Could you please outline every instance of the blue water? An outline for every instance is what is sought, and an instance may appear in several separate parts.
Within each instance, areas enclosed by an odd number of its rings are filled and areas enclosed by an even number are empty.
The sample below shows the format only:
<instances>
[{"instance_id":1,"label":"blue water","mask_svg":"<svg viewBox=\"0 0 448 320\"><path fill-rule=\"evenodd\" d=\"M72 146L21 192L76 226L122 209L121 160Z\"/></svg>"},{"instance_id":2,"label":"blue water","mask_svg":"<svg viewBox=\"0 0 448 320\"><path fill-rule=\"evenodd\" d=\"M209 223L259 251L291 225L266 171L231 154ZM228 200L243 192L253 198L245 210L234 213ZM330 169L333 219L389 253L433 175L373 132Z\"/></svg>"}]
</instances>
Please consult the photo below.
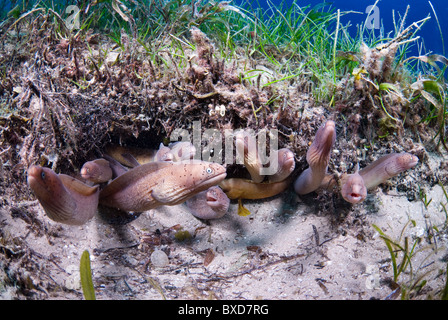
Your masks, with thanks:
<instances>
[{"instance_id":1,"label":"blue water","mask_svg":"<svg viewBox=\"0 0 448 320\"><path fill-rule=\"evenodd\" d=\"M431 19L425 23L421 30L416 34L422 38L425 49L421 54L430 52L444 55L448 54L448 0L431 0L441 26L445 44L444 48L438 25L428 0L414 0L410 1L398 0L380 0L377 5L380 19L386 35L391 31L393 36L394 27L392 11L395 10L395 18L397 19L406 12L406 7L410 4L410 8L405 26L431 15ZM360 13L352 13L342 17L340 22L345 23L351 22L352 25L349 30L352 35L356 35L357 29L356 25L364 22L368 15L366 12L367 7L374 4L376 0L327 0L325 2L330 3L332 8L344 11L355 11ZM267 1L261 0L235 0L235 4L251 3L253 7L269 8ZM297 0L296 3L302 7L309 5L313 6L324 3L320 0ZM277 6L283 3L283 7L289 7L293 2L293 0L276 1L274 0L270 2ZM411 49L410 55L418 55L418 49L415 44ZM379 36L379 30L376 31Z\"/></svg>"},{"instance_id":2,"label":"blue water","mask_svg":"<svg viewBox=\"0 0 448 320\"><path fill-rule=\"evenodd\" d=\"M432 0L431 2L437 14L445 41L445 48L441 39L439 28L428 0L380 0L377 5L379 10L379 16L384 29L385 34L394 30L393 21L392 10L395 10L395 17L399 18L399 13L403 15L405 13L407 5L410 5L406 26L414 22L422 19L429 15L432 17L417 34L421 37L425 48L424 53L434 53L448 55L448 0ZM363 23L367 17L366 8L370 5L375 4L374 0L297 0L297 4L303 7L309 5L314 6L325 2L330 3L332 8L344 11L355 11L360 13L352 13L342 17L341 22L346 23L351 22L350 33L355 37L357 30L357 24ZM0 9L2 16L14 6L23 1L21 0L0 0ZM266 0L234 0L234 3L239 4L249 3L254 7L269 8L268 4ZM280 1L272 0L271 2L277 6L283 3L283 7L291 6L294 0L286 0ZM54 3L76 3L76 1L64 0L54 0ZM413 45L410 54L415 55L419 54L417 46Z\"/></svg>"}]
</instances>

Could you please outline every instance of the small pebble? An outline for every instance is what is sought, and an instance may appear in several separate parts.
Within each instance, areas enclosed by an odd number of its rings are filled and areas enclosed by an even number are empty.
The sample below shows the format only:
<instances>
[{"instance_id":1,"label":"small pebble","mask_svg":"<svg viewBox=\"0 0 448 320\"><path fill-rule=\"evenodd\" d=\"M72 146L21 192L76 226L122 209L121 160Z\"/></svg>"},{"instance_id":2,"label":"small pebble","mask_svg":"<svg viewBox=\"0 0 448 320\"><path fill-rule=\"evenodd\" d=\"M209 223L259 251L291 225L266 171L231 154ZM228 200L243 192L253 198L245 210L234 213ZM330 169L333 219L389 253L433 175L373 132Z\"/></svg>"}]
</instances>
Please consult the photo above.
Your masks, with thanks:
<instances>
[{"instance_id":1,"label":"small pebble","mask_svg":"<svg viewBox=\"0 0 448 320\"><path fill-rule=\"evenodd\" d=\"M152 264L156 267L163 267L167 266L169 262L168 257L164 251L157 249L151 255L150 259Z\"/></svg>"},{"instance_id":2,"label":"small pebble","mask_svg":"<svg viewBox=\"0 0 448 320\"><path fill-rule=\"evenodd\" d=\"M81 289L81 283L79 267L78 265L70 265L66 267L66 271L69 275L65 278L65 287L71 290L77 290Z\"/></svg>"},{"instance_id":3,"label":"small pebble","mask_svg":"<svg viewBox=\"0 0 448 320\"><path fill-rule=\"evenodd\" d=\"M124 261L125 261L130 265L134 267L138 265L138 260L133 257L129 255L123 255L123 257Z\"/></svg>"}]
</instances>

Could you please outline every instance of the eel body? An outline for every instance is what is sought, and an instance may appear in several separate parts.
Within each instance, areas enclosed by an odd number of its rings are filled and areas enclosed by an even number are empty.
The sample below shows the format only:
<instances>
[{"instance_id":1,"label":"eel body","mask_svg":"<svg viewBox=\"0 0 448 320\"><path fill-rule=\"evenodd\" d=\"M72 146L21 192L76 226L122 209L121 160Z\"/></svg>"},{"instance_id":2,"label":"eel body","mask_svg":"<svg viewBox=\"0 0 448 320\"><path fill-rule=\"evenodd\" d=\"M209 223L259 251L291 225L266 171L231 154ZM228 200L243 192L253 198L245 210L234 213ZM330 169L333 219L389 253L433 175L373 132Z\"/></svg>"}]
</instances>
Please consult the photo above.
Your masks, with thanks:
<instances>
[{"instance_id":1,"label":"eel body","mask_svg":"<svg viewBox=\"0 0 448 320\"><path fill-rule=\"evenodd\" d=\"M196 152L196 148L195 147L191 142L185 141L184 142L180 141L178 142L170 143L169 146L173 159L174 162L177 162L185 160L190 160L194 158Z\"/></svg>"},{"instance_id":2,"label":"eel body","mask_svg":"<svg viewBox=\"0 0 448 320\"><path fill-rule=\"evenodd\" d=\"M158 150L141 148L127 147L115 145L107 147L105 153L116 160L123 165L131 168L136 166L136 165L148 163L154 161L154 158Z\"/></svg>"},{"instance_id":3,"label":"eel body","mask_svg":"<svg viewBox=\"0 0 448 320\"><path fill-rule=\"evenodd\" d=\"M251 177L251 180L257 183L262 182L264 178L264 175L261 175L262 162L258 151L256 137L248 133L243 131L239 132L235 135L235 143L237 154L243 158L243 162Z\"/></svg>"},{"instance_id":4,"label":"eel body","mask_svg":"<svg viewBox=\"0 0 448 320\"><path fill-rule=\"evenodd\" d=\"M28 171L27 181L49 218L57 222L72 225L81 225L85 223L93 217L97 210L99 195L99 191L98 186L91 187L72 177L62 174L56 174L52 169L36 166L31 166Z\"/></svg>"},{"instance_id":5,"label":"eel body","mask_svg":"<svg viewBox=\"0 0 448 320\"><path fill-rule=\"evenodd\" d=\"M294 170L295 166L295 162L294 153L290 150L286 148L282 148L277 151L272 151L276 153L275 157L270 157L278 160L278 168L276 173L268 177L268 182L278 182L283 180L287 178Z\"/></svg>"},{"instance_id":6,"label":"eel body","mask_svg":"<svg viewBox=\"0 0 448 320\"><path fill-rule=\"evenodd\" d=\"M257 183L251 180L244 179L238 178L230 178L222 181L219 185L230 199L262 199L274 196L286 190L290 184L290 179L286 179L278 182L272 183L268 183L264 182L260 183Z\"/></svg>"},{"instance_id":7,"label":"eel body","mask_svg":"<svg viewBox=\"0 0 448 320\"><path fill-rule=\"evenodd\" d=\"M109 163L106 159L102 159L98 159L86 162L81 169L80 173L83 179L87 180L96 184L106 182L113 178L113 172L111 167Z\"/></svg>"},{"instance_id":8,"label":"eel body","mask_svg":"<svg viewBox=\"0 0 448 320\"><path fill-rule=\"evenodd\" d=\"M220 183L226 177L226 171L224 167L219 164L192 160L191 161L173 162L154 162L146 163L131 169L115 179L104 188L100 194L100 203L105 206L113 207L127 211L144 211L155 208L162 205L176 205L181 203L198 193Z\"/></svg>"},{"instance_id":9,"label":"eel body","mask_svg":"<svg viewBox=\"0 0 448 320\"><path fill-rule=\"evenodd\" d=\"M417 165L419 161L418 157L409 153L403 152L401 153L392 153L382 157L375 161L359 172L365 183L365 185L368 190L373 188L404 171L405 171Z\"/></svg>"},{"instance_id":10,"label":"eel body","mask_svg":"<svg viewBox=\"0 0 448 320\"><path fill-rule=\"evenodd\" d=\"M312 192L319 188L326 174L331 152L336 138L335 122L329 119L324 125L318 129L314 140L307 152L306 159L309 166L308 168L304 170L294 183L294 189L297 194L302 195Z\"/></svg>"},{"instance_id":11,"label":"eel body","mask_svg":"<svg viewBox=\"0 0 448 320\"><path fill-rule=\"evenodd\" d=\"M367 194L367 191L372 189L403 172L416 166L419 161L418 157L409 153L404 152L400 153L392 153L384 156L373 162L363 169L355 172L354 174L343 174L340 179L339 183L341 187L341 196L347 201L353 203L358 203L364 200ZM320 187L331 190L337 185L337 181L334 176L327 174Z\"/></svg>"},{"instance_id":12,"label":"eel body","mask_svg":"<svg viewBox=\"0 0 448 320\"><path fill-rule=\"evenodd\" d=\"M197 194L186 201L186 205L194 216L201 219L217 219L223 217L229 209L230 200L220 187L214 186L210 188Z\"/></svg>"}]
</instances>

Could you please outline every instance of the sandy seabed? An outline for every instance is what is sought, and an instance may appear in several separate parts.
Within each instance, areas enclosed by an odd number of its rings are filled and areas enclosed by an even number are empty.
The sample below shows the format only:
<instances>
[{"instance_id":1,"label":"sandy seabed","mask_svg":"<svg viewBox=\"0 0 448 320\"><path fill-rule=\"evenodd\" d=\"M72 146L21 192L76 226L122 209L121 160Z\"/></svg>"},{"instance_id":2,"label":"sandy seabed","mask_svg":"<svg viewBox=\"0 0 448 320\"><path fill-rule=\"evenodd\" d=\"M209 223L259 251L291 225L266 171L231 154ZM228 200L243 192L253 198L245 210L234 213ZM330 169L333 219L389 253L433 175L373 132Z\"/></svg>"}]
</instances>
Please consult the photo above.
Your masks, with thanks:
<instances>
[{"instance_id":1,"label":"sandy seabed","mask_svg":"<svg viewBox=\"0 0 448 320\"><path fill-rule=\"evenodd\" d=\"M393 268L390 254L384 241L372 225L376 225L391 239L402 245L408 240L409 248L418 242L412 254L411 263L396 279L402 288L426 280L426 285L410 297L418 299L436 297L444 287L446 262L446 232L439 232L446 223L446 215L442 206L447 200L440 186L427 191L427 200L433 199L426 209L422 201L409 201L407 197L392 189L386 192L379 188L361 204L342 207L339 212L316 211L319 193L301 199L291 191L264 201L244 201L244 206L251 211L251 215L244 217L237 215L237 203L232 203L229 211L223 218L206 222L198 220L190 214L184 204L150 210L128 224L114 225L105 222L99 215L81 227L61 225L48 219L37 201L28 202L20 211L4 208L0 209L0 219L3 235L9 234L10 242L1 246L4 258L2 279L11 279L0 286L1 297L5 299L82 299L79 271L80 256L85 249L90 252L93 280L97 299L370 299L399 298L401 293L393 279ZM168 265L156 268L150 260L151 253L159 248L168 255ZM179 236L179 231L189 231L185 240ZM401 252L396 261L401 262Z\"/></svg>"},{"instance_id":2,"label":"sandy seabed","mask_svg":"<svg viewBox=\"0 0 448 320\"><path fill-rule=\"evenodd\" d=\"M446 183L448 165L443 158L426 150L433 150L435 131L422 123L424 103L418 102L405 111L407 122L403 128L393 127L391 133L382 131L391 119L387 118L380 130L376 125L383 115L367 99L368 89L353 91L349 76L342 84L352 95L330 110L313 103L309 94L301 91L309 86L306 77L292 86L260 87L260 83L282 78L272 71L272 78L257 77L257 84L241 83L240 73L262 68L263 61L239 61L245 68L214 57L209 40L197 32L193 38L197 47L189 66L179 71L173 58L167 56L168 65L153 66L142 48L134 50L132 45L122 52L109 42L99 44L93 34L71 40L57 38L50 29L32 28L41 21L37 18L30 26L31 34L19 48L21 59L17 58L15 37L4 45L0 59L8 68L5 74L11 75L2 85L5 105L13 111L0 119L4 137L2 144L0 216L0 299L83 299L78 266L84 249L90 253L96 299L359 299L438 298L445 285L447 260L446 244L447 240L447 198L436 182ZM352 172L354 162L362 159L363 166L386 153L408 151L419 156L420 164L371 192L363 203L356 205L345 203L338 194L322 191L301 197L290 191L269 199L243 202L252 214L244 217L237 215L237 202L232 202L229 212L222 219L205 222L194 218L184 205L154 209L126 224L110 224L99 215L81 227L63 225L49 220L25 183L25 170L31 164L41 163L44 155L62 173L72 174L86 161L99 154L105 144L137 139L158 142L174 128L185 128L195 118L206 127L233 128L279 128L284 130L281 147L292 147L296 155L296 171L306 168L305 153L317 129L325 120L332 119L337 123L338 136L330 165L331 172ZM397 264L406 266L394 280L393 260L385 242L374 225L396 243ZM155 250L163 250L169 263L157 268L149 258ZM284 98L283 107L271 110L268 102L277 95ZM427 208L418 195L420 187L425 189ZM390 102L397 114L402 111L393 96ZM365 144L370 145L365 156L357 153ZM225 106L225 117L220 117L215 108ZM85 77L85 88L72 84ZM255 110L262 106L267 114L257 116ZM410 260L403 259L402 251L408 249ZM183 88L173 80L177 76L185 84ZM110 49L107 55L101 54L103 46ZM378 136L383 134L388 137L375 143ZM99 61L104 62L105 70L98 69ZM158 73L164 74L156 81Z\"/></svg>"}]
</instances>

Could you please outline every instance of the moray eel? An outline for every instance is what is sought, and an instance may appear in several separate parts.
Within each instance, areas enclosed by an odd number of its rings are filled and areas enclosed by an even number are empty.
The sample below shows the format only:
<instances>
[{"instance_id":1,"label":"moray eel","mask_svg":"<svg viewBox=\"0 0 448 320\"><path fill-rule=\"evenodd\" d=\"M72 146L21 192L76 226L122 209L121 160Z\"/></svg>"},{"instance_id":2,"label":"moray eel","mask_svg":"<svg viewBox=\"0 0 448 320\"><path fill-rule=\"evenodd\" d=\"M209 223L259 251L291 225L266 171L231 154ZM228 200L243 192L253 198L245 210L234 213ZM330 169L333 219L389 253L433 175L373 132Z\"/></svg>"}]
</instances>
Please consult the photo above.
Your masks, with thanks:
<instances>
[{"instance_id":1,"label":"moray eel","mask_svg":"<svg viewBox=\"0 0 448 320\"><path fill-rule=\"evenodd\" d=\"M335 122L329 119L325 124L317 130L315 138L308 151L307 152L306 159L309 166L306 170L304 170L294 183L294 189L297 194L302 195L312 192L319 188L325 176L330 158L330 153L335 141L336 137Z\"/></svg>"},{"instance_id":2,"label":"moray eel","mask_svg":"<svg viewBox=\"0 0 448 320\"><path fill-rule=\"evenodd\" d=\"M166 161L170 162L174 161L174 156L170 148L165 146L161 143L159 148L155 153L154 157L151 160L150 155L142 159L141 155L139 161L134 154L129 153L125 153L121 155L123 159L125 159L127 163L131 165L130 167L135 167L145 163L151 162L162 161Z\"/></svg>"},{"instance_id":3,"label":"moray eel","mask_svg":"<svg viewBox=\"0 0 448 320\"><path fill-rule=\"evenodd\" d=\"M354 204L364 201L367 195L367 189L363 177L359 173L359 165L357 165L357 169L355 173L346 175L341 179L342 183L341 192L342 197L347 201Z\"/></svg>"},{"instance_id":4,"label":"moray eel","mask_svg":"<svg viewBox=\"0 0 448 320\"><path fill-rule=\"evenodd\" d=\"M419 160L418 157L408 153L402 152L404 153L393 153L382 157L372 163L365 168L352 174L343 174L340 179L341 191L342 197L347 201L353 203L358 203L364 200L367 194L367 191L372 189L385 182L389 179L417 165ZM327 175L324 180L321 186L322 188L331 189L337 184L336 179L331 175Z\"/></svg>"},{"instance_id":5,"label":"moray eel","mask_svg":"<svg viewBox=\"0 0 448 320\"><path fill-rule=\"evenodd\" d=\"M81 225L85 223L93 217L97 210L99 195L99 191L98 186L91 187L72 177L62 174L56 174L52 169L35 166L31 166L28 171L28 183L50 219L62 223L70 225Z\"/></svg>"},{"instance_id":6,"label":"moray eel","mask_svg":"<svg viewBox=\"0 0 448 320\"><path fill-rule=\"evenodd\" d=\"M195 155L196 151L196 149L192 143L188 142L176 142L169 144L168 148L169 147L171 151L173 157L173 161L177 162L180 161L193 159Z\"/></svg>"},{"instance_id":7,"label":"moray eel","mask_svg":"<svg viewBox=\"0 0 448 320\"><path fill-rule=\"evenodd\" d=\"M109 146L106 150L106 154L113 158L122 164L128 167L132 168L138 165L153 162L157 151L152 149L136 148L132 147L116 146Z\"/></svg>"},{"instance_id":8,"label":"moray eel","mask_svg":"<svg viewBox=\"0 0 448 320\"><path fill-rule=\"evenodd\" d=\"M257 182L250 180L239 178L232 178L222 181L219 185L230 199L253 199L251 200L268 198L276 195L286 190L291 183L291 179L287 179L294 169L295 165L294 154L288 149L284 148L277 151L278 153L278 170L274 175L270 176L268 182Z\"/></svg>"},{"instance_id":9,"label":"moray eel","mask_svg":"<svg viewBox=\"0 0 448 320\"><path fill-rule=\"evenodd\" d=\"M217 219L223 217L229 209L230 200L220 187L214 186L210 188L197 194L191 198L186 201L186 205L193 216L202 219Z\"/></svg>"},{"instance_id":10,"label":"moray eel","mask_svg":"<svg viewBox=\"0 0 448 320\"><path fill-rule=\"evenodd\" d=\"M163 145L163 143L161 143L154 157L154 161L174 161L174 156L169 147Z\"/></svg>"},{"instance_id":11,"label":"moray eel","mask_svg":"<svg viewBox=\"0 0 448 320\"><path fill-rule=\"evenodd\" d=\"M112 171L112 179L114 179L123 174L129 170L129 168L121 164L121 163L110 156L104 154L103 157L105 159L109 162L109 165Z\"/></svg>"},{"instance_id":12,"label":"moray eel","mask_svg":"<svg viewBox=\"0 0 448 320\"><path fill-rule=\"evenodd\" d=\"M286 190L290 184L290 179L286 179L278 182L270 183L263 182L261 183L255 183L255 181L238 178L230 178L222 181L219 185L230 199L262 199L274 196Z\"/></svg>"},{"instance_id":13,"label":"moray eel","mask_svg":"<svg viewBox=\"0 0 448 320\"><path fill-rule=\"evenodd\" d=\"M108 181L112 179L113 173L112 169L109 164L109 161L102 159L97 159L85 163L81 169L80 173L82 178L96 184L103 183Z\"/></svg>"},{"instance_id":14,"label":"moray eel","mask_svg":"<svg viewBox=\"0 0 448 320\"><path fill-rule=\"evenodd\" d=\"M132 168L142 164L157 161L179 161L193 159L196 151L195 147L189 142L176 142L171 144L168 146L164 146L162 142L157 150L151 149L130 147L118 146L109 146L106 150L106 154L118 161L120 163L128 167Z\"/></svg>"},{"instance_id":15,"label":"moray eel","mask_svg":"<svg viewBox=\"0 0 448 320\"><path fill-rule=\"evenodd\" d=\"M162 205L176 205L181 203L198 193L220 183L226 176L226 171L224 167L218 164L200 161L189 160L184 162L150 162L133 168L116 178L103 189L100 194L100 203L105 206L117 208L126 211L144 211L155 208Z\"/></svg>"},{"instance_id":16,"label":"moray eel","mask_svg":"<svg viewBox=\"0 0 448 320\"><path fill-rule=\"evenodd\" d=\"M278 169L276 173L268 177L268 181L271 182L278 182L283 180L287 178L293 171L295 167L295 164L294 153L290 150L286 148L283 148L275 152L277 153L278 165Z\"/></svg>"},{"instance_id":17,"label":"moray eel","mask_svg":"<svg viewBox=\"0 0 448 320\"><path fill-rule=\"evenodd\" d=\"M402 153L395 153L389 154L380 158L360 171L359 173L364 180L365 186L368 190L373 188L404 171L409 169L417 165L419 160L416 156L409 153L404 152Z\"/></svg>"},{"instance_id":18,"label":"moray eel","mask_svg":"<svg viewBox=\"0 0 448 320\"><path fill-rule=\"evenodd\" d=\"M260 182L265 178L258 173L261 167L261 162L258 157L257 152L248 157L251 153L247 143L243 137L237 137L236 141L240 143L240 147L243 147L245 154L245 166L251 174L252 180L237 178L232 178L222 181L219 185L223 190L229 199L238 199L238 215L243 216L249 215L250 211L243 206L242 199L250 199L252 200L268 198L279 194L287 189L292 181L288 178L295 166L294 154L290 150L285 148L277 151L278 157L271 157L271 159L276 158L278 161L278 167L277 172L269 177L268 182Z\"/></svg>"},{"instance_id":19,"label":"moray eel","mask_svg":"<svg viewBox=\"0 0 448 320\"><path fill-rule=\"evenodd\" d=\"M264 175L260 175L262 164L257 148L257 143L256 139L253 135L247 134L240 132L235 135L235 144L238 155L242 153L244 164L250 175L252 180L256 183L261 183L264 179Z\"/></svg>"}]
</instances>

